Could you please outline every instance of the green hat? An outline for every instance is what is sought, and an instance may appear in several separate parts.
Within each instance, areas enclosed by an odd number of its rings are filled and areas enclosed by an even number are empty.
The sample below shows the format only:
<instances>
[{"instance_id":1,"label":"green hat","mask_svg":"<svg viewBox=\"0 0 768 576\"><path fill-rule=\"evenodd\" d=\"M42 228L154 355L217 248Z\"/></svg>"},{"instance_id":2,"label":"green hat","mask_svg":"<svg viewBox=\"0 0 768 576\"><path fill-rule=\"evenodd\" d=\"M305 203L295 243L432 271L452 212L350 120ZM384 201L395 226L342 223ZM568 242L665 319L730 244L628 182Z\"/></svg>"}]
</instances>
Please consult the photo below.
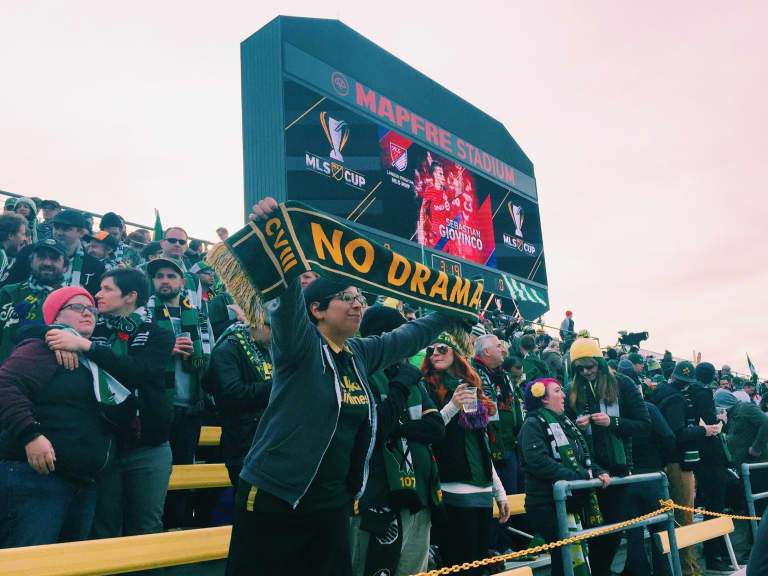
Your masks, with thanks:
<instances>
[{"instance_id":1,"label":"green hat","mask_svg":"<svg viewBox=\"0 0 768 576\"><path fill-rule=\"evenodd\" d=\"M183 264L179 260L167 257L161 257L150 261L147 265L147 272L150 277L154 276L155 272L162 267L166 267L174 269L183 277L185 272Z\"/></svg>"},{"instance_id":2,"label":"green hat","mask_svg":"<svg viewBox=\"0 0 768 576\"><path fill-rule=\"evenodd\" d=\"M687 383L695 383L695 367L690 361L682 361L677 363L672 374L676 381L679 381Z\"/></svg>"},{"instance_id":3,"label":"green hat","mask_svg":"<svg viewBox=\"0 0 768 576\"><path fill-rule=\"evenodd\" d=\"M666 382L666 380L663 375L659 374L653 376L652 381L656 382L657 383L662 383Z\"/></svg>"},{"instance_id":4,"label":"green hat","mask_svg":"<svg viewBox=\"0 0 768 576\"><path fill-rule=\"evenodd\" d=\"M5 209L12 210L14 209L16 202L16 198L14 197L10 197L8 198L7 198L4 204Z\"/></svg>"},{"instance_id":5,"label":"green hat","mask_svg":"<svg viewBox=\"0 0 768 576\"><path fill-rule=\"evenodd\" d=\"M645 364L643 356L637 353L632 353L630 354L629 354L627 359L633 364Z\"/></svg>"}]
</instances>

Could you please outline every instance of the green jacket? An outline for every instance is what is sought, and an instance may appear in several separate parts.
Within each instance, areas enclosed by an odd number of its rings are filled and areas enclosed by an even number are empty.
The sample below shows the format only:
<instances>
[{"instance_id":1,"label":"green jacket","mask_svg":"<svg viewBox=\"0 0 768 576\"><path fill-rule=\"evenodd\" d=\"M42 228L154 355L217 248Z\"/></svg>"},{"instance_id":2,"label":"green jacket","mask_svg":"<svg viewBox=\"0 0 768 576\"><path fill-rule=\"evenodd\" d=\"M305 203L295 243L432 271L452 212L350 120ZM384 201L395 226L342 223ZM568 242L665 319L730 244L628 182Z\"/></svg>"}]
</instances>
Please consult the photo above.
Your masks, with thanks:
<instances>
[{"instance_id":1,"label":"green jacket","mask_svg":"<svg viewBox=\"0 0 768 576\"><path fill-rule=\"evenodd\" d=\"M551 377L550 371L546 363L533 353L529 353L523 360L523 368L526 378L526 383L540 378Z\"/></svg>"},{"instance_id":2,"label":"green jacket","mask_svg":"<svg viewBox=\"0 0 768 576\"><path fill-rule=\"evenodd\" d=\"M727 411L728 423L727 443L734 461L739 466L743 463L761 461L768 461L768 414L762 412L758 406L751 402L739 402ZM759 457L751 457L748 452L750 447L756 452L762 453Z\"/></svg>"},{"instance_id":3,"label":"green jacket","mask_svg":"<svg viewBox=\"0 0 768 576\"><path fill-rule=\"evenodd\" d=\"M4 286L0 290L0 362L4 361L10 354L16 343L16 333L18 329L33 325L44 325L42 305L49 291L32 291L27 282Z\"/></svg>"}]
</instances>

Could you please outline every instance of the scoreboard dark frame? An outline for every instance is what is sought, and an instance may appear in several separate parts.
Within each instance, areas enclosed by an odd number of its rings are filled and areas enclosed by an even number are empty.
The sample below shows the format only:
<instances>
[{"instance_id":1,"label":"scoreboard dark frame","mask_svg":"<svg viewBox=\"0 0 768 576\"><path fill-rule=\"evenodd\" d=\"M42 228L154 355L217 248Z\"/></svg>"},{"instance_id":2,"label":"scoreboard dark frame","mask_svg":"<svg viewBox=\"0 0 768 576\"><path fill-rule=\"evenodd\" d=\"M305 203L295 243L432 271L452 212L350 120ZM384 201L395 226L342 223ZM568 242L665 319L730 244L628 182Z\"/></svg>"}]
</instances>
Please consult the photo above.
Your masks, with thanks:
<instances>
[{"instance_id":1,"label":"scoreboard dark frame","mask_svg":"<svg viewBox=\"0 0 768 576\"><path fill-rule=\"evenodd\" d=\"M405 135L415 143L471 170L475 175L499 184L528 201L538 204L533 164L501 124L336 20L278 17L241 43L245 200L246 208L269 194L279 201L292 199L287 183L286 127L294 118L284 118L284 82L289 80L300 84L362 116ZM446 254L373 228L349 222L370 237L409 257L421 259L430 266L454 271L458 263L464 277L482 276L485 281L484 307L496 308L494 300L499 298L505 312L512 313L516 308L526 318L538 317L549 309L547 285ZM391 107L392 114L380 116L381 104ZM543 242L539 254L539 267L545 267Z\"/></svg>"}]
</instances>

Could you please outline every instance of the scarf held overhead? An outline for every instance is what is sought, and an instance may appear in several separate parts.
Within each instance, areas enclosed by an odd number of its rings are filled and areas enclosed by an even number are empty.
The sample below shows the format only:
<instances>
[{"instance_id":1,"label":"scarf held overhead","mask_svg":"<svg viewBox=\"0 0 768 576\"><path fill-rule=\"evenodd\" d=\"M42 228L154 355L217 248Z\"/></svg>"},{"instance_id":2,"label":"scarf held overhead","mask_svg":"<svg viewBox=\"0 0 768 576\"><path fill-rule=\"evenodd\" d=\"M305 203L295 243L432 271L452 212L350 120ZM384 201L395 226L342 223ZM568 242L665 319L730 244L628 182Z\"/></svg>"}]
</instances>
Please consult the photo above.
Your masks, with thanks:
<instances>
[{"instance_id":1,"label":"scarf held overhead","mask_svg":"<svg viewBox=\"0 0 768 576\"><path fill-rule=\"evenodd\" d=\"M207 260L224 281L230 293L252 321L262 317L262 304L279 296L296 277L307 271L312 271L340 283L354 284L364 290L395 298L414 305L427 307L476 322L483 289L482 280L470 280L437 271L401 255L374 242L334 218L298 202L290 201L279 205L266 221L252 222L210 251Z\"/></svg>"}]
</instances>

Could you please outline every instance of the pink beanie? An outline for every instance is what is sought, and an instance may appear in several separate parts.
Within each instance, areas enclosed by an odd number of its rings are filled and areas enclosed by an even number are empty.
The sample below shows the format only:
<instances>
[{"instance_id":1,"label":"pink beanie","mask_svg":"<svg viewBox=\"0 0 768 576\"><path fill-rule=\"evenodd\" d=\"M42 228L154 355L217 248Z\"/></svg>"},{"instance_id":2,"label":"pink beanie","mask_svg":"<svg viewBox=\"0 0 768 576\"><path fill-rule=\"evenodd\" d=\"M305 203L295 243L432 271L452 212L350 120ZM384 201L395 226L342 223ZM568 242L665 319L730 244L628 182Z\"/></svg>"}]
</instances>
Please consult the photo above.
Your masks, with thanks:
<instances>
[{"instance_id":1,"label":"pink beanie","mask_svg":"<svg viewBox=\"0 0 768 576\"><path fill-rule=\"evenodd\" d=\"M48 295L43 304L43 314L46 325L53 324L61 308L72 298L79 295L84 295L90 300L91 304L95 306L95 302L92 296L88 291L81 287L72 286L70 287L65 287L55 290Z\"/></svg>"}]
</instances>

